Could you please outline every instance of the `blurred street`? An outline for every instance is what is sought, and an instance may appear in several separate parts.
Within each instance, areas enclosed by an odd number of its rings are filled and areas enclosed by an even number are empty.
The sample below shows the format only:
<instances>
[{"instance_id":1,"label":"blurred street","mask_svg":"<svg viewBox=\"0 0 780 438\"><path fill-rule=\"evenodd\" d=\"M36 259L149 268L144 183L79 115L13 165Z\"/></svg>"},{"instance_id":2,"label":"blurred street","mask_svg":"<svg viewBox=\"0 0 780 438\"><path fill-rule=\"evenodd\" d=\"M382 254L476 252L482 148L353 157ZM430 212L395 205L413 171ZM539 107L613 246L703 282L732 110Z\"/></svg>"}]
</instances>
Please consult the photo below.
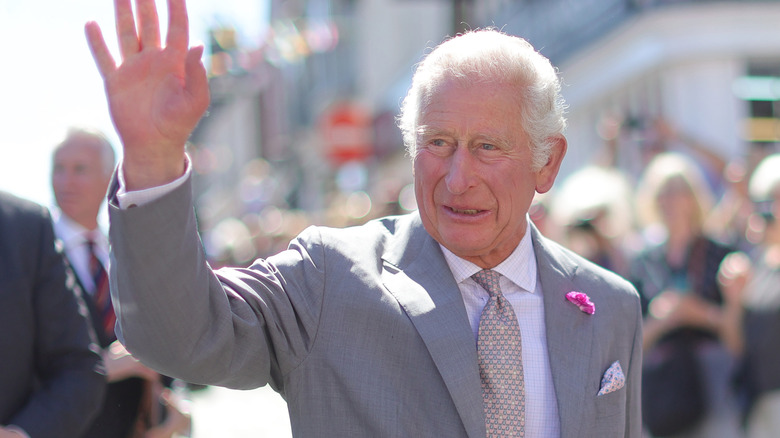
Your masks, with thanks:
<instances>
[{"instance_id":1,"label":"blurred street","mask_svg":"<svg viewBox=\"0 0 780 438\"><path fill-rule=\"evenodd\" d=\"M282 398L268 386L259 389L244 391L234 390L218 387L210 387L200 390L195 390L190 393L193 423L192 438L283 438L292 437L286 404Z\"/></svg>"}]
</instances>

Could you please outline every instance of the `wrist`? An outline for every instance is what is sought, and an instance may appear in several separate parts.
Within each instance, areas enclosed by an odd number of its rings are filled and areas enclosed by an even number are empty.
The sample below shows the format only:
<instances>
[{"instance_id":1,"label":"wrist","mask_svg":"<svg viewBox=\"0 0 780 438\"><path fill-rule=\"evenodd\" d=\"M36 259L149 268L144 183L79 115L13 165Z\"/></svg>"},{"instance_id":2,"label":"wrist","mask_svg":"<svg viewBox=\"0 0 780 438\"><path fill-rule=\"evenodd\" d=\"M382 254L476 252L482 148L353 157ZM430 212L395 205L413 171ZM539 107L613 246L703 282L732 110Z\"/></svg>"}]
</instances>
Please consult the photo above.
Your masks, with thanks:
<instances>
[{"instance_id":1,"label":"wrist","mask_svg":"<svg viewBox=\"0 0 780 438\"><path fill-rule=\"evenodd\" d=\"M183 176L186 170L186 156L183 152L181 155L175 155L171 157L162 157L146 158L142 159L130 157L124 157L122 161L122 170L127 191L136 191L165 185L174 181Z\"/></svg>"}]
</instances>

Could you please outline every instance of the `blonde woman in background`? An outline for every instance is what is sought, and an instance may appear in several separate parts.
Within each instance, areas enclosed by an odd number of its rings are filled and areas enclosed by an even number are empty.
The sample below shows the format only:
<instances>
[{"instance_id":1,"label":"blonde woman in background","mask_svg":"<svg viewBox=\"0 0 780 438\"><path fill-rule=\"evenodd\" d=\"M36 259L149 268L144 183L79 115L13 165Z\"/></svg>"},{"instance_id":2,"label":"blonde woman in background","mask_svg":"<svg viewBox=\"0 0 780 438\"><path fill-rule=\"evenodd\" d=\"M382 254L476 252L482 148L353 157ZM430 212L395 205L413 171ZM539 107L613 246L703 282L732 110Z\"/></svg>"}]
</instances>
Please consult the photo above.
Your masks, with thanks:
<instances>
[{"instance_id":1,"label":"blonde woman in background","mask_svg":"<svg viewBox=\"0 0 780 438\"><path fill-rule=\"evenodd\" d=\"M721 339L722 296L717 281L718 266L730 249L705 234L704 223L713 204L713 196L700 170L694 162L682 154L668 152L657 155L649 164L637 186L637 213L646 246L632 261L629 277L640 293L645 316L644 333L643 409L645 424L652 436L693 437L739 437L736 401L730 389L730 383L734 360Z\"/></svg>"}]
</instances>

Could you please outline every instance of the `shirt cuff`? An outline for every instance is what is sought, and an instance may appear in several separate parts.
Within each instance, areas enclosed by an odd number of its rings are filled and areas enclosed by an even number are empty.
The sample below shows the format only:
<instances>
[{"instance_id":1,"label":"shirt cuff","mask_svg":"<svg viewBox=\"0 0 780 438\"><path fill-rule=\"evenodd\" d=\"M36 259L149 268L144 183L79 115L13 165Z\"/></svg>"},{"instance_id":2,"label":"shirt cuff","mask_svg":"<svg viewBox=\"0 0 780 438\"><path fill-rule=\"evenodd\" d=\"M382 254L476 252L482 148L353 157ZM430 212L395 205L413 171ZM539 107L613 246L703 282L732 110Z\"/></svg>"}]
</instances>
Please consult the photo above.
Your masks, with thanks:
<instances>
[{"instance_id":1,"label":"shirt cuff","mask_svg":"<svg viewBox=\"0 0 780 438\"><path fill-rule=\"evenodd\" d=\"M147 204L159 199L183 185L189 177L191 173L191 161L188 156L185 156L185 171L183 175L177 179L167 184L146 189L134 191L127 191L126 188L125 178L121 162L119 162L117 176L119 187L116 193L117 201L120 209L126 209Z\"/></svg>"}]
</instances>

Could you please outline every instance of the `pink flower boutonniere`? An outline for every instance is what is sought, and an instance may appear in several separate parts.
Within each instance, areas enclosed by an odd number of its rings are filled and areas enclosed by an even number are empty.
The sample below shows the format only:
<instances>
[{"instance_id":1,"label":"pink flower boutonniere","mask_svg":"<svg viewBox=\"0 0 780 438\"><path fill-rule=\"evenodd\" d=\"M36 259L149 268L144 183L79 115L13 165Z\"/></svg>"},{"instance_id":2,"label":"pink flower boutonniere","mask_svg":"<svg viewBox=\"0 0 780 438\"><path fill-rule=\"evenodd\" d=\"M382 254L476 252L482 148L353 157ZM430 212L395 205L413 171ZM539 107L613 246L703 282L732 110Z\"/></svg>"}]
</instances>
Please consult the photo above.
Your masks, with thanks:
<instances>
[{"instance_id":1,"label":"pink flower boutonniere","mask_svg":"<svg viewBox=\"0 0 780 438\"><path fill-rule=\"evenodd\" d=\"M566 294L566 298L575 305L583 312L591 315L595 313L595 306L593 302L591 302L589 297L584 293L573 291Z\"/></svg>"}]
</instances>

